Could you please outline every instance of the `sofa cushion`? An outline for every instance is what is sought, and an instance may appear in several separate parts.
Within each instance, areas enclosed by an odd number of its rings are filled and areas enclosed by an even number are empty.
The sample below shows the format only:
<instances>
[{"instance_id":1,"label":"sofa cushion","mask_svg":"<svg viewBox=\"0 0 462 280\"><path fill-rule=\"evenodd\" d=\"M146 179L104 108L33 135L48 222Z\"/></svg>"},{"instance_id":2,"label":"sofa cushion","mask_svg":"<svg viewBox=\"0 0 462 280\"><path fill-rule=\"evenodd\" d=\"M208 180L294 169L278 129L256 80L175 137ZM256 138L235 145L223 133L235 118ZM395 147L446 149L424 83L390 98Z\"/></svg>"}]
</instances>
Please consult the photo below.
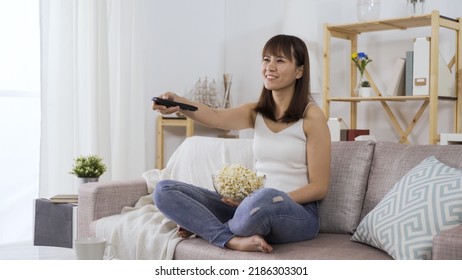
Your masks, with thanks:
<instances>
[{"instance_id":1,"label":"sofa cushion","mask_svg":"<svg viewBox=\"0 0 462 280\"><path fill-rule=\"evenodd\" d=\"M254 252L246 252L219 248L200 238L185 239L178 244L175 251L174 259L179 260L207 260L211 259L216 260L309 260L391 260L390 256L384 252L368 245L350 241L351 235L345 234L335 234L321 233L316 238L306 241L281 244L272 244L273 250L271 253Z\"/></svg>"},{"instance_id":2,"label":"sofa cushion","mask_svg":"<svg viewBox=\"0 0 462 280\"><path fill-rule=\"evenodd\" d=\"M438 235L433 238L433 242L432 259L435 260L462 260L462 224L456 227L445 231L441 231Z\"/></svg>"},{"instance_id":3,"label":"sofa cushion","mask_svg":"<svg viewBox=\"0 0 462 280\"><path fill-rule=\"evenodd\" d=\"M374 154L367 186L367 191L365 197L363 209L361 215L361 220L376 206L389 190L393 187L395 183L414 167L426 158L430 156L434 156L444 163L455 168L462 169L462 145L452 145L448 146L432 145L411 145L388 142L377 142L375 146Z\"/></svg>"},{"instance_id":4,"label":"sofa cushion","mask_svg":"<svg viewBox=\"0 0 462 280\"><path fill-rule=\"evenodd\" d=\"M351 240L362 242L384 250L395 259L432 259L432 238L441 231L447 230L455 227L462 223L462 170L456 169L442 163L432 156L423 161L415 167L396 183L391 190L380 202L361 222Z\"/></svg>"},{"instance_id":5,"label":"sofa cushion","mask_svg":"<svg viewBox=\"0 0 462 280\"><path fill-rule=\"evenodd\" d=\"M363 142L345 141L339 142L332 142L331 174L329 191L327 196L320 204L319 212L320 218L320 232L337 233L353 233L360 220L360 217L371 163L374 152L375 143L371 141Z\"/></svg>"}]
</instances>

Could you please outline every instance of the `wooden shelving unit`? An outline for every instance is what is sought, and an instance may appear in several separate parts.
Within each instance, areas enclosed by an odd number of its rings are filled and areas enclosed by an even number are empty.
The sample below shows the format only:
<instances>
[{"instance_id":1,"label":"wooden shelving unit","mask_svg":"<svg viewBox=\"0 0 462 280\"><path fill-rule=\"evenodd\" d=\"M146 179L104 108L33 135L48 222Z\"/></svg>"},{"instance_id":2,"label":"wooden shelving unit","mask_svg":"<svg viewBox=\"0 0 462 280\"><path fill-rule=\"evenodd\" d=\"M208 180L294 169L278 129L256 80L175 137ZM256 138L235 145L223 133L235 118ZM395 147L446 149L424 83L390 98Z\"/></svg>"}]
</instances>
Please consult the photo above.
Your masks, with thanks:
<instances>
[{"instance_id":1,"label":"wooden shelving unit","mask_svg":"<svg viewBox=\"0 0 462 280\"><path fill-rule=\"evenodd\" d=\"M189 118L170 118L162 116L158 116L157 121L157 142L156 165L156 169L164 169L164 127L184 127L186 131L186 137L190 137L194 135L194 121Z\"/></svg>"},{"instance_id":2,"label":"wooden shelving unit","mask_svg":"<svg viewBox=\"0 0 462 280\"><path fill-rule=\"evenodd\" d=\"M340 25L326 25L324 31L323 62L324 66L323 73L323 107L326 117L330 118L330 107L332 102L350 102L350 128L357 129L357 108L358 102L380 102L387 114L400 138L399 142L409 143L408 136L428 106L429 108L429 144L436 144L441 139L437 129L438 117L438 100L448 100L454 103L454 127L453 132L457 133L461 132L462 85L461 80L462 38L460 32L462 24L459 18L453 19L440 15L439 11L433 11L429 14L407 17ZM370 75L366 70L365 74L377 96L373 97L355 97L354 89L357 79L357 73L355 65L351 62L350 96L344 97L331 97L330 90L330 62L331 38L350 40L351 53L357 52L358 42L358 36L363 33L393 30L405 30L418 27L430 27L430 93L426 96L382 96ZM454 31L456 38L456 50L453 58L448 66L455 71L455 97L438 97L438 90L439 28L446 28ZM407 101L421 101L421 106L410 123L403 129L387 102L405 102Z\"/></svg>"}]
</instances>

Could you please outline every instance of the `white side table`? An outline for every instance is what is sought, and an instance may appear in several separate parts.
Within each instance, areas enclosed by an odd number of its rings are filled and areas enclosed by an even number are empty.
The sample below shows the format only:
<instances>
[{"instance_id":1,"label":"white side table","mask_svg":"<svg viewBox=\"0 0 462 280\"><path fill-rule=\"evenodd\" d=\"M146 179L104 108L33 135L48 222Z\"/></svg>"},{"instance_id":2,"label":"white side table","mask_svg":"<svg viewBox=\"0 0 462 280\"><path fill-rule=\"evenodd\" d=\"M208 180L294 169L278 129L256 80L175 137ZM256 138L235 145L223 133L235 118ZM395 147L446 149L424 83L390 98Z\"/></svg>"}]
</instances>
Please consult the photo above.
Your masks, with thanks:
<instances>
[{"instance_id":1,"label":"white side table","mask_svg":"<svg viewBox=\"0 0 462 280\"><path fill-rule=\"evenodd\" d=\"M73 246L73 241L76 237L77 227L77 205L65 203L61 204L56 204L47 199L40 198L35 200L34 225L34 245L39 246L50 246L72 248Z\"/></svg>"},{"instance_id":2,"label":"white side table","mask_svg":"<svg viewBox=\"0 0 462 280\"><path fill-rule=\"evenodd\" d=\"M440 145L462 145L462 134L450 133L441 133L440 138Z\"/></svg>"}]
</instances>

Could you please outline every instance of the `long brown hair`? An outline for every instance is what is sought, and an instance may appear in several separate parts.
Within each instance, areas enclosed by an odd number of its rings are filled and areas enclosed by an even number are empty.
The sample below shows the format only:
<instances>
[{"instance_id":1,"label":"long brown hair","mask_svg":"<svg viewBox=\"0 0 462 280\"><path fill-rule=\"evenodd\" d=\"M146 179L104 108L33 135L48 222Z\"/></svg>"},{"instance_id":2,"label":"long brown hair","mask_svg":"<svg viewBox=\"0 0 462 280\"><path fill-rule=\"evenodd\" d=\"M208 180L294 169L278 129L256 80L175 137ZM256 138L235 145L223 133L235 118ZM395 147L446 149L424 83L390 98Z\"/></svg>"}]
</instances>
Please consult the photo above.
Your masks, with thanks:
<instances>
[{"instance_id":1,"label":"long brown hair","mask_svg":"<svg viewBox=\"0 0 462 280\"><path fill-rule=\"evenodd\" d=\"M303 66L303 76L299 79L296 80L295 91L288 108L280 120L276 119L276 110L275 103L273 98L272 91L267 89L263 86L260 98L254 110L258 113L260 113L265 117L274 121L281 121L287 123L295 122L302 118L306 107L311 99L310 84L310 77L309 56L306 44L299 38L294 36L281 34L273 37L265 44L262 53L262 57L268 54L279 55L283 55L289 58L290 60L295 59L295 63L297 67Z\"/></svg>"}]
</instances>

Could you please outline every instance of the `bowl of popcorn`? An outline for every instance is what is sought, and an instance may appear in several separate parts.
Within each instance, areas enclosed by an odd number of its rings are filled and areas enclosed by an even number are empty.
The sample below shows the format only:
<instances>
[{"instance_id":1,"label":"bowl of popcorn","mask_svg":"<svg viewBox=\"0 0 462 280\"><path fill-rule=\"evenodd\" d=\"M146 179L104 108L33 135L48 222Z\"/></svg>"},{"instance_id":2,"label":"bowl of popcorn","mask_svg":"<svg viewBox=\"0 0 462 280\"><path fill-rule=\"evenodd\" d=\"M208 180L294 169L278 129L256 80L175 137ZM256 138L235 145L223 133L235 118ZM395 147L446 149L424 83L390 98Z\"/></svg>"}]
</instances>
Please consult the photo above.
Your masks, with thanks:
<instances>
[{"instance_id":1,"label":"bowl of popcorn","mask_svg":"<svg viewBox=\"0 0 462 280\"><path fill-rule=\"evenodd\" d=\"M226 164L224 167L212 175L213 185L218 194L225 198L229 198L237 201L241 201L252 193L256 190L264 187L265 180L265 176L258 176L254 171L243 166L239 164Z\"/></svg>"}]
</instances>

